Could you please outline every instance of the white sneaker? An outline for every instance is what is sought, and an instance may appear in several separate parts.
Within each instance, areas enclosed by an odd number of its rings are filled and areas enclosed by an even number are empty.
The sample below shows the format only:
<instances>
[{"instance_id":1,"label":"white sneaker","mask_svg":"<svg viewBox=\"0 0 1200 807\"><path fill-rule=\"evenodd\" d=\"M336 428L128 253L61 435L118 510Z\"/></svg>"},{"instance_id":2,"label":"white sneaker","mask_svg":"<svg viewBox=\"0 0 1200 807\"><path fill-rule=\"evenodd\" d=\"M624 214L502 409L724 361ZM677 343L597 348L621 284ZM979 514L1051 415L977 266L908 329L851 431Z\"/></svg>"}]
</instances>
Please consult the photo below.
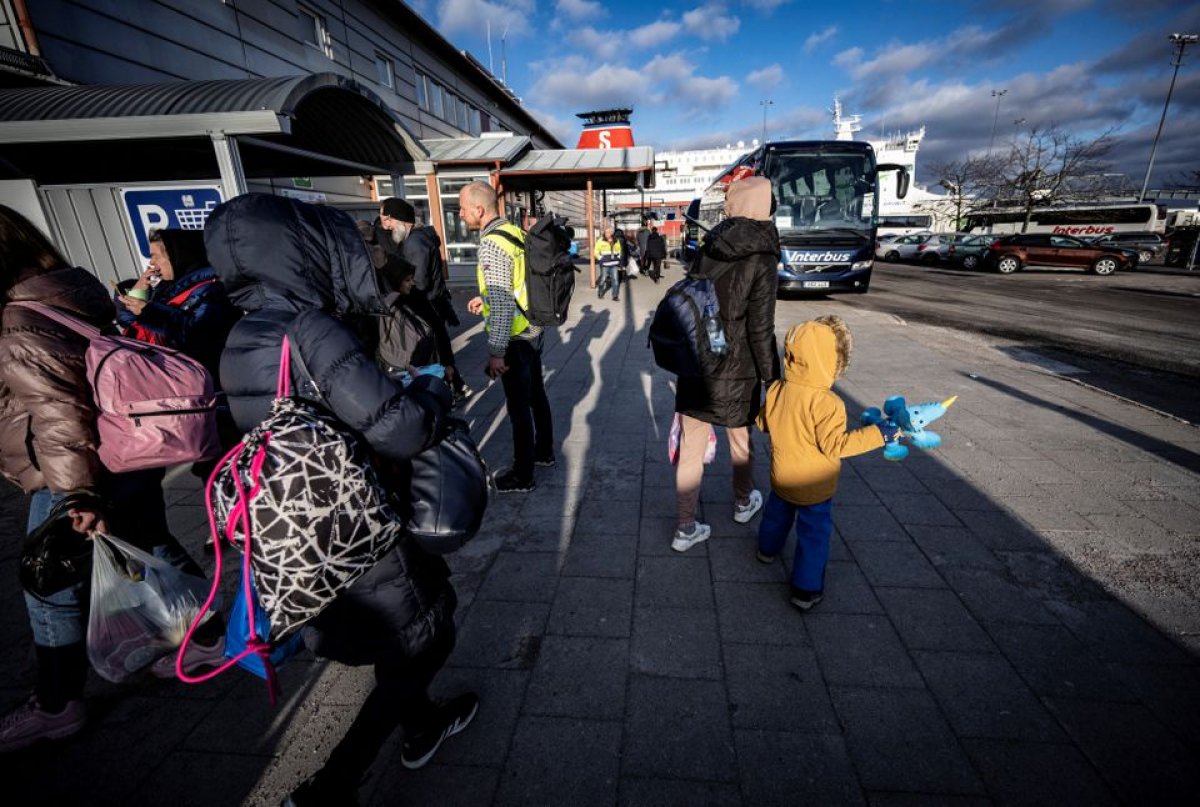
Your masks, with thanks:
<instances>
[{"instance_id":1,"label":"white sneaker","mask_svg":"<svg viewBox=\"0 0 1200 807\"><path fill-rule=\"evenodd\" d=\"M763 497L760 491L756 490L752 490L746 503L741 505L735 504L735 506L733 518L735 522L742 524L748 523L757 513L761 508L763 504Z\"/></svg>"},{"instance_id":2,"label":"white sneaker","mask_svg":"<svg viewBox=\"0 0 1200 807\"><path fill-rule=\"evenodd\" d=\"M696 545L708 539L711 534L711 526L696 522L690 532L685 532L679 529L675 531L671 547L675 551L680 552L684 552Z\"/></svg>"}]
</instances>

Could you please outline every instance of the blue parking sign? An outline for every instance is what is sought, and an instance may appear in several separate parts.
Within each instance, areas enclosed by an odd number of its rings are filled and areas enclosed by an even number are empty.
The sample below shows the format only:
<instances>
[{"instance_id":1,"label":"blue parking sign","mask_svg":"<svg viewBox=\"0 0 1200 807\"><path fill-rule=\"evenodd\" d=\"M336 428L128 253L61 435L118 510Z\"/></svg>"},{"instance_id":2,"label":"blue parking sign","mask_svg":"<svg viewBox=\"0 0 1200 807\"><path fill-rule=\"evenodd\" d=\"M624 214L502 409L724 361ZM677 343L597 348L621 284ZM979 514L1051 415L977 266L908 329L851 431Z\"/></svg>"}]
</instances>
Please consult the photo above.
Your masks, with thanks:
<instances>
[{"instance_id":1,"label":"blue parking sign","mask_svg":"<svg viewBox=\"0 0 1200 807\"><path fill-rule=\"evenodd\" d=\"M149 234L154 230L166 228L193 229L202 229L210 212L223 201L219 185L202 185L198 186L162 186L139 188L122 188L121 193L132 234L142 259L149 260Z\"/></svg>"}]
</instances>

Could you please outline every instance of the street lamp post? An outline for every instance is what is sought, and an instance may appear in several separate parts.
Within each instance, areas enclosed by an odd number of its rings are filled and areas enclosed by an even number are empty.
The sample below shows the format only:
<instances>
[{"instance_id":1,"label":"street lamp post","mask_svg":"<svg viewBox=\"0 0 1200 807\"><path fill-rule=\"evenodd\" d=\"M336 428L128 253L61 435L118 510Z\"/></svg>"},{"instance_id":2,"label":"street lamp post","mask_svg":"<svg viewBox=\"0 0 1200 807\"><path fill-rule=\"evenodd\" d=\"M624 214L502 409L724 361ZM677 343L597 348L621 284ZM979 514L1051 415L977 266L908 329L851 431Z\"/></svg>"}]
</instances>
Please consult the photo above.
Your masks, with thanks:
<instances>
[{"instance_id":1,"label":"street lamp post","mask_svg":"<svg viewBox=\"0 0 1200 807\"><path fill-rule=\"evenodd\" d=\"M767 137L767 113L769 106L773 105L773 100L761 100L760 103L763 109L762 143L766 143Z\"/></svg>"},{"instance_id":2,"label":"street lamp post","mask_svg":"<svg viewBox=\"0 0 1200 807\"><path fill-rule=\"evenodd\" d=\"M989 142L989 147L988 152L990 154L994 145L994 141L1000 105L1000 99L1007 93L1007 89L994 90L994 88L991 92L992 97L996 98L996 103L994 115L993 125Z\"/></svg>"},{"instance_id":3,"label":"street lamp post","mask_svg":"<svg viewBox=\"0 0 1200 807\"><path fill-rule=\"evenodd\" d=\"M1164 107L1153 142L1149 161L1138 202L1144 201L1145 196L1153 165L1157 146L1164 124L1176 80L1186 47L1191 44L1196 44L1200 39L1200 35L1194 34L1171 34L1169 40L1176 48L1175 59L1173 63L1174 69Z\"/></svg>"}]
</instances>

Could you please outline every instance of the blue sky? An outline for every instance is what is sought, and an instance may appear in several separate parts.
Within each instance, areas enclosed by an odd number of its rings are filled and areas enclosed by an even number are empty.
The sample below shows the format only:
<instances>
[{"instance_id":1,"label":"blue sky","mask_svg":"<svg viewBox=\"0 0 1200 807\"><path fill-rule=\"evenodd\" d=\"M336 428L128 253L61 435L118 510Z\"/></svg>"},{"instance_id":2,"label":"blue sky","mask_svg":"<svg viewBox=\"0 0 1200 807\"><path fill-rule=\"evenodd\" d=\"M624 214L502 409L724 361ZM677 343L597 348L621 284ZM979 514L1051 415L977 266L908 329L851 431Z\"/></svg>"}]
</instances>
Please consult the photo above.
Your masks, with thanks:
<instances>
[{"instance_id":1,"label":"blue sky","mask_svg":"<svg viewBox=\"0 0 1200 807\"><path fill-rule=\"evenodd\" d=\"M761 136L764 100L768 100L767 137L831 137L829 108L838 94L847 112L862 115L865 137L927 126L917 177L925 166L987 148L994 125L997 143L1029 127L1057 124L1080 138L1114 128L1113 163L1140 185L1171 76L1171 32L1200 33L1200 3L1183 0L894 0L815 3L804 0L694 0L658 3L586 0L417 0L413 5L453 43L488 64L487 20L491 20L493 72L501 74L501 35L506 31L507 81L529 109L570 147L580 130L575 112L631 104L636 141L659 149L714 146ZM1200 168L1200 45L1190 47L1180 72L1155 163L1154 185ZM998 111L992 90L1005 89Z\"/></svg>"}]
</instances>

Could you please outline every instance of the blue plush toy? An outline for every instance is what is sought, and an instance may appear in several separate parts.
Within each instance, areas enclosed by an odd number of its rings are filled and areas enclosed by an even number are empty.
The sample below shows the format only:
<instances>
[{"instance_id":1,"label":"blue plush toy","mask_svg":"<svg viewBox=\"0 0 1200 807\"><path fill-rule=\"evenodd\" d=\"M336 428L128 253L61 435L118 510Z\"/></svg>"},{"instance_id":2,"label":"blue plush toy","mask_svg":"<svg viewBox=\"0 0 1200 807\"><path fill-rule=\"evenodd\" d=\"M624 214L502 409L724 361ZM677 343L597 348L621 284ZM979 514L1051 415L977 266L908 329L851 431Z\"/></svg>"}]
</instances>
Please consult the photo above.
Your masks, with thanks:
<instances>
[{"instance_id":1,"label":"blue plush toy","mask_svg":"<svg viewBox=\"0 0 1200 807\"><path fill-rule=\"evenodd\" d=\"M888 441L884 449L884 459L897 462L908 455L909 449L900 442L900 437L906 437L914 445L923 450L930 450L941 445L941 438L937 433L926 431L925 427L942 416L959 396L953 396L942 402L932 401L908 407L903 396L894 396L886 399L882 413L876 406L863 411L861 419L864 425L877 425L883 423L899 428L899 433L895 441Z\"/></svg>"}]
</instances>

